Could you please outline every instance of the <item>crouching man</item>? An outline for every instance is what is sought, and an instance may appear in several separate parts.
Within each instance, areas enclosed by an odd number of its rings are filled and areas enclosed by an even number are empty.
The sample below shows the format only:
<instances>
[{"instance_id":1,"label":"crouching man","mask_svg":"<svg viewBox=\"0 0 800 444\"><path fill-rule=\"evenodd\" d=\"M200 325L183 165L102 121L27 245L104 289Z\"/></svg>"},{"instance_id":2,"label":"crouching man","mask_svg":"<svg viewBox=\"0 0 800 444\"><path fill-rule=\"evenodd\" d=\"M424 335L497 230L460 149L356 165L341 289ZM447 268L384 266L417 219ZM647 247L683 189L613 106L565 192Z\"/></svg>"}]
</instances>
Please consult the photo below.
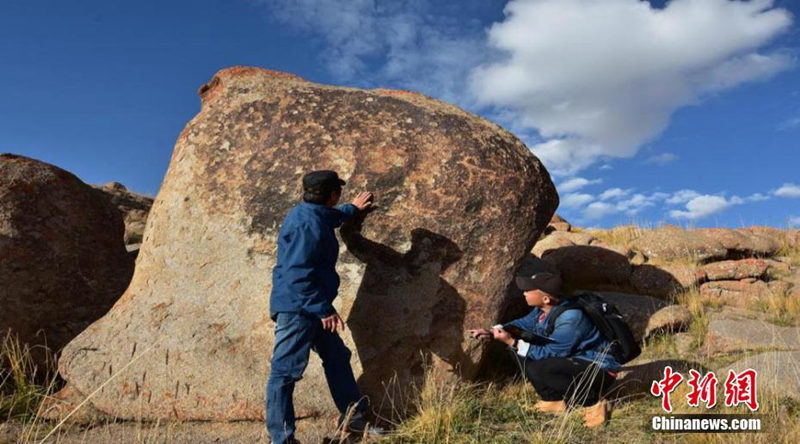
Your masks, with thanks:
<instances>
[{"instance_id":1,"label":"crouching man","mask_svg":"<svg viewBox=\"0 0 800 444\"><path fill-rule=\"evenodd\" d=\"M558 275L547 272L541 272L529 277L516 277L516 284L523 292L527 304L533 308L528 315L503 325L496 325L490 330L482 329L470 330L472 337L503 342L511 348L525 375L542 399L534 407L540 412L562 414L571 406L584 406L584 424L588 427L595 427L605 423L608 413L608 406L603 398L615 379L620 365L609 352L610 344L590 319L579 309L566 309L557 316L551 334L547 334L548 321L555 307L567 304L569 300L562 296L562 281Z\"/></svg>"},{"instance_id":2,"label":"crouching man","mask_svg":"<svg viewBox=\"0 0 800 444\"><path fill-rule=\"evenodd\" d=\"M278 239L277 261L273 271L273 283L270 301L270 316L276 323L274 348L266 391L266 424L273 443L295 443L295 414L293 406L293 394L295 382L301 379L308 363L310 351L314 350L321 359L328 385L336 406L341 413L339 423L346 431L362 434L381 434L382 430L367 425L365 417L366 404L359 393L350 363L351 353L336 331L344 328L344 323L331 304L337 295L340 280L334 268L338 258L339 246L334 230L357 213L370 207L373 194L366 192L360 193L351 204L335 207L340 198L344 183L334 171L323 170L309 173L303 177L304 198L302 202L291 210L284 220ZM346 425L342 423L351 407L355 411Z\"/></svg>"}]
</instances>

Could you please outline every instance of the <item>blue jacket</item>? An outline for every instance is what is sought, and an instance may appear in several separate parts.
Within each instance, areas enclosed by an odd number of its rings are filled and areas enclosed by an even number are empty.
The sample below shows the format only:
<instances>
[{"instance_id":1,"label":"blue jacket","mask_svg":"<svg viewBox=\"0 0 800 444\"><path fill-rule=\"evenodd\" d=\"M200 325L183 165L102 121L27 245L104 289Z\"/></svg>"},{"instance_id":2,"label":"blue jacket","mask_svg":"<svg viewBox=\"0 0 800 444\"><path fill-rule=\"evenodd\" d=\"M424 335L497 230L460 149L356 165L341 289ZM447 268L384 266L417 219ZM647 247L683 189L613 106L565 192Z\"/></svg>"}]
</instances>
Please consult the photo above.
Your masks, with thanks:
<instances>
[{"instance_id":1,"label":"blue jacket","mask_svg":"<svg viewBox=\"0 0 800 444\"><path fill-rule=\"evenodd\" d=\"M590 319L579 309L567 309L556 319L553 331L549 337L551 341L543 345L532 344L526 345L521 343L518 348L528 359L537 360L553 357L571 357L587 361L595 362L604 370L618 370L621 366L609 352L610 343L601 333ZM543 312L537 306L528 315L505 324L515 326L525 331L546 337L546 327L551 311L540 322L539 319ZM566 304L568 300L563 300L558 305Z\"/></svg>"},{"instance_id":2,"label":"blue jacket","mask_svg":"<svg viewBox=\"0 0 800 444\"><path fill-rule=\"evenodd\" d=\"M285 218L278 237L277 263L273 269L270 303L270 315L274 321L279 313L302 313L322 318L332 315L335 311L331 303L337 295L339 284L339 277L335 269L340 246L333 230L355 215L357 208L351 204L346 204L336 208L330 208L323 205L302 202L290 210Z\"/></svg>"}]
</instances>

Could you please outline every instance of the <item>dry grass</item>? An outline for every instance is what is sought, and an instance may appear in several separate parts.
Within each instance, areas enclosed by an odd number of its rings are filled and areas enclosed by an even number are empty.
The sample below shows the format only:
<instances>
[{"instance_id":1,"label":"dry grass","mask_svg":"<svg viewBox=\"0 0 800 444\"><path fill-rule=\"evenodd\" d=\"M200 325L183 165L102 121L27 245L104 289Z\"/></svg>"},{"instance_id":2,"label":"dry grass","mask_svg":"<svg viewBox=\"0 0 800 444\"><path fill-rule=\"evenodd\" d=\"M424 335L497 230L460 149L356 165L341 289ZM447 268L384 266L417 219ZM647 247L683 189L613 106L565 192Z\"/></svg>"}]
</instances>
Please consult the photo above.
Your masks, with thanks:
<instances>
[{"instance_id":1,"label":"dry grass","mask_svg":"<svg viewBox=\"0 0 800 444\"><path fill-rule=\"evenodd\" d=\"M687 331L692 335L692 342L691 347L696 348L702 345L708 331L709 319L704 302L698 287L693 287L675 296L676 302L689 308L692 315L692 321Z\"/></svg>"},{"instance_id":2,"label":"dry grass","mask_svg":"<svg viewBox=\"0 0 800 444\"><path fill-rule=\"evenodd\" d=\"M34 417L43 398L54 387L54 379L48 384L36 383L37 380L47 379L47 375L54 375L54 371L50 354L43 349L41 355L47 356L45 368L39 368L34 362L30 347L21 343L17 338L8 333L2 339L0 346L0 385L0 417L7 419Z\"/></svg>"},{"instance_id":3,"label":"dry grass","mask_svg":"<svg viewBox=\"0 0 800 444\"><path fill-rule=\"evenodd\" d=\"M759 311L767 313L771 316L770 321L775 324L785 326L800 325L800 300L790 296L788 293L781 291L770 292L767 297L759 301L757 309Z\"/></svg>"},{"instance_id":4,"label":"dry grass","mask_svg":"<svg viewBox=\"0 0 800 444\"><path fill-rule=\"evenodd\" d=\"M631 242L642 235L646 231L646 229L636 225L623 225L607 230L589 230L587 232L596 238L612 245L629 246Z\"/></svg>"}]
</instances>

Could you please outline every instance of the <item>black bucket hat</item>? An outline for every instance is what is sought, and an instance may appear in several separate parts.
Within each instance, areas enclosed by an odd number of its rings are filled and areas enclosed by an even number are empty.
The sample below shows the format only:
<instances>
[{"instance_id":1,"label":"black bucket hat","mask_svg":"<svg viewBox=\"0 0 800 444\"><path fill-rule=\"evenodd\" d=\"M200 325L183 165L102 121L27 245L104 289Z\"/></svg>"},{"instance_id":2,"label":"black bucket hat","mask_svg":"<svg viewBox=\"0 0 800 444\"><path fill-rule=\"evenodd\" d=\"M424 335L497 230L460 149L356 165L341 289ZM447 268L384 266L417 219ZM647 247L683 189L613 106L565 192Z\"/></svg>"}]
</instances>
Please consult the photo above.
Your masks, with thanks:
<instances>
[{"instance_id":1,"label":"black bucket hat","mask_svg":"<svg viewBox=\"0 0 800 444\"><path fill-rule=\"evenodd\" d=\"M340 178L336 172L331 170L318 170L306 174L302 180L304 191L309 193L320 194L335 190L339 190L346 182Z\"/></svg>"}]
</instances>

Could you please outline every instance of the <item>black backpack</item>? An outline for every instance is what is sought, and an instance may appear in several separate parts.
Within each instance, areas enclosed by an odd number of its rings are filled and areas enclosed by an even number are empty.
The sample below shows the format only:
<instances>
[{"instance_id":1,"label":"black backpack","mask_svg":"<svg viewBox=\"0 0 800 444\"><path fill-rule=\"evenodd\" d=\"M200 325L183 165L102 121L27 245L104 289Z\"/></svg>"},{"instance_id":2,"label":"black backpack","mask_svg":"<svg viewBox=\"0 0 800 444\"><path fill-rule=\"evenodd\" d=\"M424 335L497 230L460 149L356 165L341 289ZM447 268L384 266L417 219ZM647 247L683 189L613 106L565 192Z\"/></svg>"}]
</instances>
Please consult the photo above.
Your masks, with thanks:
<instances>
[{"instance_id":1,"label":"black backpack","mask_svg":"<svg viewBox=\"0 0 800 444\"><path fill-rule=\"evenodd\" d=\"M555 321L565 310L578 308L588 317L611 344L610 352L620 364L624 364L636 358L641 352L640 346L634 338L630 328L616 307L612 304L607 302L597 294L587 292L575 294L566 304L555 307L549 318L546 328L546 336L550 335L555 327Z\"/></svg>"}]
</instances>

